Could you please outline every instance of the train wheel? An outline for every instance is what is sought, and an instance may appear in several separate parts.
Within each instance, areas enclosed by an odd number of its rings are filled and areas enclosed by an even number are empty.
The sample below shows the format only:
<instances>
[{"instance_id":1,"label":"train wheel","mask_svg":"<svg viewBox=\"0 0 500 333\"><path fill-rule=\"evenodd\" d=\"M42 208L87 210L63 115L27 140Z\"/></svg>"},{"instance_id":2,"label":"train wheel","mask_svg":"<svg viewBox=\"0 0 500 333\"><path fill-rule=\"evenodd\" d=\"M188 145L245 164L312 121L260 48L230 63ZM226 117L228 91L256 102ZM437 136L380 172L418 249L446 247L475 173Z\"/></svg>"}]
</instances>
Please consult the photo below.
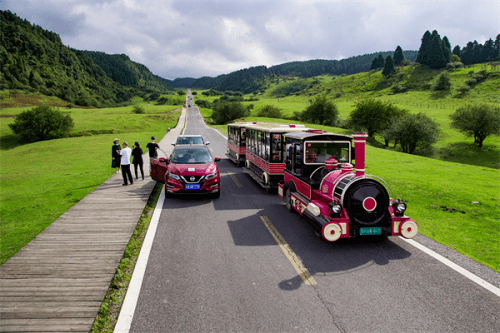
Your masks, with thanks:
<instances>
[{"instance_id":1,"label":"train wheel","mask_svg":"<svg viewBox=\"0 0 500 333\"><path fill-rule=\"evenodd\" d=\"M285 201L287 210L291 212L295 211L294 210L292 206L291 197L291 191L292 190L288 189L286 191Z\"/></svg>"}]
</instances>

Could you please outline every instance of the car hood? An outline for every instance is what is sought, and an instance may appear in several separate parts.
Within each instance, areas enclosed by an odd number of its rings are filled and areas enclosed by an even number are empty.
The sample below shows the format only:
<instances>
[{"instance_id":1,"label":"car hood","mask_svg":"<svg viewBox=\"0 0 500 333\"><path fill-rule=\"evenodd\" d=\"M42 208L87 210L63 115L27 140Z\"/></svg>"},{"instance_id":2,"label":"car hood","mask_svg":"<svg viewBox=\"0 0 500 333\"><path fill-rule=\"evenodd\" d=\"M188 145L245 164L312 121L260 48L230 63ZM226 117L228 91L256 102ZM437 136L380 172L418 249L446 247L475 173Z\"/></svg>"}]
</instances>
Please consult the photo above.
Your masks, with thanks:
<instances>
[{"instance_id":1,"label":"car hood","mask_svg":"<svg viewBox=\"0 0 500 333\"><path fill-rule=\"evenodd\" d=\"M199 176L213 173L217 171L217 166L213 163L206 164L169 164L169 171L172 173L184 176Z\"/></svg>"}]
</instances>

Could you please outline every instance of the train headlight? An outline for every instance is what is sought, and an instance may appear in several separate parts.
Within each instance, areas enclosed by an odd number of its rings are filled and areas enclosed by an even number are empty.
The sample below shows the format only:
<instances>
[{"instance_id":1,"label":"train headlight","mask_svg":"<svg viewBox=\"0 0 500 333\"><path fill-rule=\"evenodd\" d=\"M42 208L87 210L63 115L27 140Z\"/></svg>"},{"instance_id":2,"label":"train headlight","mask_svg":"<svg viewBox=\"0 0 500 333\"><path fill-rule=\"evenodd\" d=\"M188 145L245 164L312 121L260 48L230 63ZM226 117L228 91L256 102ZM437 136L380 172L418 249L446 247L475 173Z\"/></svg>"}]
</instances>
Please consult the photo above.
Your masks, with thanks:
<instances>
[{"instance_id":1,"label":"train headlight","mask_svg":"<svg viewBox=\"0 0 500 333\"><path fill-rule=\"evenodd\" d=\"M336 218L340 217L340 214L342 210L342 205L341 207L340 203L332 202L329 205L330 212L330 216Z\"/></svg>"},{"instance_id":2,"label":"train headlight","mask_svg":"<svg viewBox=\"0 0 500 333\"><path fill-rule=\"evenodd\" d=\"M407 208L406 204L399 199L397 201L393 203L393 207L394 213L396 216L404 216L405 212Z\"/></svg>"}]
</instances>

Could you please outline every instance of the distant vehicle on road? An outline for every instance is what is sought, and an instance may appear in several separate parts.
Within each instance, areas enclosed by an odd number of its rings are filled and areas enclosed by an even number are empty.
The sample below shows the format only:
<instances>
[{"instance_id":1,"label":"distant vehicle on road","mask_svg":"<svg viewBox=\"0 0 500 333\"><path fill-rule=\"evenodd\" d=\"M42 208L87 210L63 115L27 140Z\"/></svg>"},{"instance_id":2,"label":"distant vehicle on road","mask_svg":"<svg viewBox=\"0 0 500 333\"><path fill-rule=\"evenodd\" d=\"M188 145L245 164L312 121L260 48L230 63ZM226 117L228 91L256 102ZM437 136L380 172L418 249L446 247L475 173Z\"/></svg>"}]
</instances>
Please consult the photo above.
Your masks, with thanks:
<instances>
[{"instance_id":1,"label":"distant vehicle on road","mask_svg":"<svg viewBox=\"0 0 500 333\"><path fill-rule=\"evenodd\" d=\"M174 146L181 145L209 145L210 143L211 142L206 142L203 137L204 136L198 135L181 135L177 138L176 142L170 143Z\"/></svg>"}]
</instances>

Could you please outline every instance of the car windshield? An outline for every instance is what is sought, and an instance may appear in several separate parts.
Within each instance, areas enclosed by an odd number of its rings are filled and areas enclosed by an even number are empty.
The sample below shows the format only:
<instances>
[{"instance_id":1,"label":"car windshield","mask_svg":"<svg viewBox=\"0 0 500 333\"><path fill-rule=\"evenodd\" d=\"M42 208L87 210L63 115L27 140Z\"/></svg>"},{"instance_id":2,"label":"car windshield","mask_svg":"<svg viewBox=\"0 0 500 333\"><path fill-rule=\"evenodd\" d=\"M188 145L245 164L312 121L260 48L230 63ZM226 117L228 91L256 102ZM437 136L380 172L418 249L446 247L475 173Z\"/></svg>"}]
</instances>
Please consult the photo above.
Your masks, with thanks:
<instances>
[{"instance_id":1,"label":"car windshield","mask_svg":"<svg viewBox=\"0 0 500 333\"><path fill-rule=\"evenodd\" d=\"M177 140L177 144L179 145L186 144L204 144L203 139L202 137L179 137Z\"/></svg>"},{"instance_id":2,"label":"car windshield","mask_svg":"<svg viewBox=\"0 0 500 333\"><path fill-rule=\"evenodd\" d=\"M171 163L182 164L202 164L211 163L212 159L211 155L209 151L204 149L178 149L173 152Z\"/></svg>"}]
</instances>

